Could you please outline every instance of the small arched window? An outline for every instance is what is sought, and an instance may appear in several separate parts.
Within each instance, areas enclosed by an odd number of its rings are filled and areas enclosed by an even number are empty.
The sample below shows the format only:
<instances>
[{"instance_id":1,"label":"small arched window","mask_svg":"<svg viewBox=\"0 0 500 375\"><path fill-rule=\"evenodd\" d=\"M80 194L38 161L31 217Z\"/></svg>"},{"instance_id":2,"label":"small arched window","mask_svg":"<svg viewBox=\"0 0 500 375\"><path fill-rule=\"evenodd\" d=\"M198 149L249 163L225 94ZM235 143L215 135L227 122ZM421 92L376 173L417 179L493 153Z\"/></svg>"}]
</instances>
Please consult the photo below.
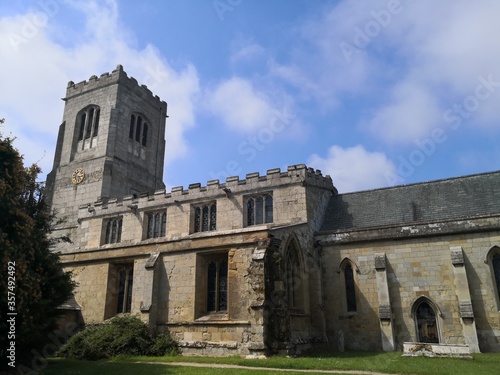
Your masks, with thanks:
<instances>
[{"instance_id":1,"label":"small arched window","mask_svg":"<svg viewBox=\"0 0 500 375\"><path fill-rule=\"evenodd\" d=\"M153 238L164 237L166 234L166 224L167 216L165 211L161 212L151 213L147 214L147 238Z\"/></svg>"},{"instance_id":2,"label":"small arched window","mask_svg":"<svg viewBox=\"0 0 500 375\"><path fill-rule=\"evenodd\" d=\"M338 271L341 275L341 279L340 281L344 291L345 311L348 313L353 313L357 312L356 280L355 275L358 269L356 265L348 258L344 258L340 264Z\"/></svg>"},{"instance_id":3,"label":"small arched window","mask_svg":"<svg viewBox=\"0 0 500 375\"><path fill-rule=\"evenodd\" d=\"M121 242L122 224L123 222L121 218L116 218L114 219L109 219L105 221L105 234L104 243L107 244L117 243Z\"/></svg>"},{"instance_id":4,"label":"small arched window","mask_svg":"<svg viewBox=\"0 0 500 375\"><path fill-rule=\"evenodd\" d=\"M193 231L196 232L212 231L216 230L216 223L217 213L216 202L210 204L194 207L194 222Z\"/></svg>"},{"instance_id":5,"label":"small arched window","mask_svg":"<svg viewBox=\"0 0 500 375\"><path fill-rule=\"evenodd\" d=\"M304 310L305 308L305 298L304 294L306 289L306 280L303 267L299 257L298 245L295 239L292 239L289 244L286 251L286 290L289 308Z\"/></svg>"}]
</instances>

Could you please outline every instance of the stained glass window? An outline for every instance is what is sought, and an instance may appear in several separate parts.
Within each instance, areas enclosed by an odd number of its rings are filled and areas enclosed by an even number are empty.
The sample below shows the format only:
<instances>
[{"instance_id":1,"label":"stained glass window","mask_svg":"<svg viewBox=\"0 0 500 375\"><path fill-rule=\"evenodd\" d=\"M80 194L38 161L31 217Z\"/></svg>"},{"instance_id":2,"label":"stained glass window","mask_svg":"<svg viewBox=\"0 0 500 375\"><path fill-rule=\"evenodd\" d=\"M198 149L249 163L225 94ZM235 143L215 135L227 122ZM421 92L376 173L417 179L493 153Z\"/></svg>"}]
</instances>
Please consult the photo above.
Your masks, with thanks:
<instances>
[{"instance_id":1,"label":"stained glass window","mask_svg":"<svg viewBox=\"0 0 500 375\"><path fill-rule=\"evenodd\" d=\"M106 221L105 228L105 237L104 242L105 244L116 243L121 242L122 222L122 218L118 218L116 219L109 219Z\"/></svg>"},{"instance_id":2,"label":"stained glass window","mask_svg":"<svg viewBox=\"0 0 500 375\"><path fill-rule=\"evenodd\" d=\"M131 311L132 294L133 286L133 266L123 266L118 270L119 274L119 280L117 302L117 314L122 313L130 313Z\"/></svg>"},{"instance_id":3,"label":"stained glass window","mask_svg":"<svg viewBox=\"0 0 500 375\"><path fill-rule=\"evenodd\" d=\"M227 295L228 287L227 275L228 273L228 265L227 260L213 260L208 264L207 273L207 312L227 311L228 301Z\"/></svg>"},{"instance_id":4,"label":"stained glass window","mask_svg":"<svg viewBox=\"0 0 500 375\"><path fill-rule=\"evenodd\" d=\"M147 232L146 234L147 238L153 238L164 237L166 234L166 221L167 217L166 212L158 212L154 213L149 213L147 216Z\"/></svg>"}]
</instances>

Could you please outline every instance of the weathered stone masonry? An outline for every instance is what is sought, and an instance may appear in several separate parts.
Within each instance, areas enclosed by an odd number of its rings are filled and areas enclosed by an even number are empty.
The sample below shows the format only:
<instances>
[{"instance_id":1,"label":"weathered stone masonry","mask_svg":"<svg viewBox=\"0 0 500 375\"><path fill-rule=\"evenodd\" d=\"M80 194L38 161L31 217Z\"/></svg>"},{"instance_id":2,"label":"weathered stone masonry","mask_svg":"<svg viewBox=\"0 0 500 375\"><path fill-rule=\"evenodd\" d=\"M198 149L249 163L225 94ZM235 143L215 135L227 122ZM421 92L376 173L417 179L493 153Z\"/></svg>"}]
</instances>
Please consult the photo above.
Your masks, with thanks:
<instances>
[{"instance_id":1,"label":"weathered stone masonry","mask_svg":"<svg viewBox=\"0 0 500 375\"><path fill-rule=\"evenodd\" d=\"M121 313L138 314L156 333L168 329L178 341L183 353L197 355L297 353L318 346L339 350L396 350L416 348L415 342L429 343L433 350L452 353L500 350L500 276L500 222L500 172L348 194L338 194L330 177L304 165L247 174L245 178L234 177L165 190L162 180L167 105L118 67L113 71L77 84L68 83L63 120L59 132L53 170L48 177L49 198L56 213L67 220L56 231L56 235L68 235L73 243L58 247L66 269L71 270L78 285L74 303L65 305L67 309L80 308L84 324L99 322Z\"/></svg>"}]
</instances>

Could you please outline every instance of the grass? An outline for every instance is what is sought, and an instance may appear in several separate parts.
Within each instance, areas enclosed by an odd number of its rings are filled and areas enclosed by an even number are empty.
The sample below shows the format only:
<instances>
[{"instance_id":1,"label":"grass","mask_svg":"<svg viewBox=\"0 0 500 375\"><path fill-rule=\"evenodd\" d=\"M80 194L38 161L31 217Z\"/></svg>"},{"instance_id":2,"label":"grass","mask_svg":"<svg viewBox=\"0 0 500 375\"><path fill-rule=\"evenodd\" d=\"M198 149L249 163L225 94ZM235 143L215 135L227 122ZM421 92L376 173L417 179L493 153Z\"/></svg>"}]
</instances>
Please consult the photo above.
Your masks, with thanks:
<instances>
[{"instance_id":1,"label":"grass","mask_svg":"<svg viewBox=\"0 0 500 375\"><path fill-rule=\"evenodd\" d=\"M481 374L479 375L498 374L500 366L500 353L476 354L473 360L446 358L402 357L400 352L380 353L354 352L346 353L322 353L309 357L291 358L276 356L261 360L236 357L223 358L170 356L171 357L118 357L108 362L91 362L67 360L51 360L48 368L39 374L45 375L80 374L90 374L94 375L131 373L138 374L202 374L206 375L217 374L263 374L263 371L238 369L223 369L209 366L202 368L133 363L130 362L189 362L211 364L229 364L253 367L265 367L278 369L272 374L280 374L279 369L339 370L359 370L379 372L391 374L434 375L455 375L459 372L465 375ZM285 372L290 375L297 374L294 372Z\"/></svg>"}]
</instances>

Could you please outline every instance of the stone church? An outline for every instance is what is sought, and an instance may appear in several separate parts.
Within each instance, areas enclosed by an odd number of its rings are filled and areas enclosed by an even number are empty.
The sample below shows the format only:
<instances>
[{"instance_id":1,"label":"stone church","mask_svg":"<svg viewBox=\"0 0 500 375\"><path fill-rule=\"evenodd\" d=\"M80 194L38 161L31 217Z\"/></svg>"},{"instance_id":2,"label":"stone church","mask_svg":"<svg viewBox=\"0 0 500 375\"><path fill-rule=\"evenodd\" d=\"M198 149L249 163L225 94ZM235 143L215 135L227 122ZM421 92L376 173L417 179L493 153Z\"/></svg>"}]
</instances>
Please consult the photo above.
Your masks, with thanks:
<instances>
[{"instance_id":1,"label":"stone church","mask_svg":"<svg viewBox=\"0 0 500 375\"><path fill-rule=\"evenodd\" d=\"M325 347L334 350L404 350L423 342L435 352L465 353L500 350L500 171L444 180L339 195L330 177L304 165L289 166L287 170L269 169L265 174L249 173L243 180L236 176L166 190L162 180L167 104L127 74L119 64L115 70L79 83L68 82L62 123L59 130L53 168L47 179L48 198L55 213L65 221L54 230L55 236L68 236L72 242L57 245L65 269L71 271L78 285L72 302L62 306L87 324L101 322L123 312L138 315L155 332L170 331L183 353L197 355L255 355L279 353L299 353L310 348Z\"/></svg>"}]
</instances>

